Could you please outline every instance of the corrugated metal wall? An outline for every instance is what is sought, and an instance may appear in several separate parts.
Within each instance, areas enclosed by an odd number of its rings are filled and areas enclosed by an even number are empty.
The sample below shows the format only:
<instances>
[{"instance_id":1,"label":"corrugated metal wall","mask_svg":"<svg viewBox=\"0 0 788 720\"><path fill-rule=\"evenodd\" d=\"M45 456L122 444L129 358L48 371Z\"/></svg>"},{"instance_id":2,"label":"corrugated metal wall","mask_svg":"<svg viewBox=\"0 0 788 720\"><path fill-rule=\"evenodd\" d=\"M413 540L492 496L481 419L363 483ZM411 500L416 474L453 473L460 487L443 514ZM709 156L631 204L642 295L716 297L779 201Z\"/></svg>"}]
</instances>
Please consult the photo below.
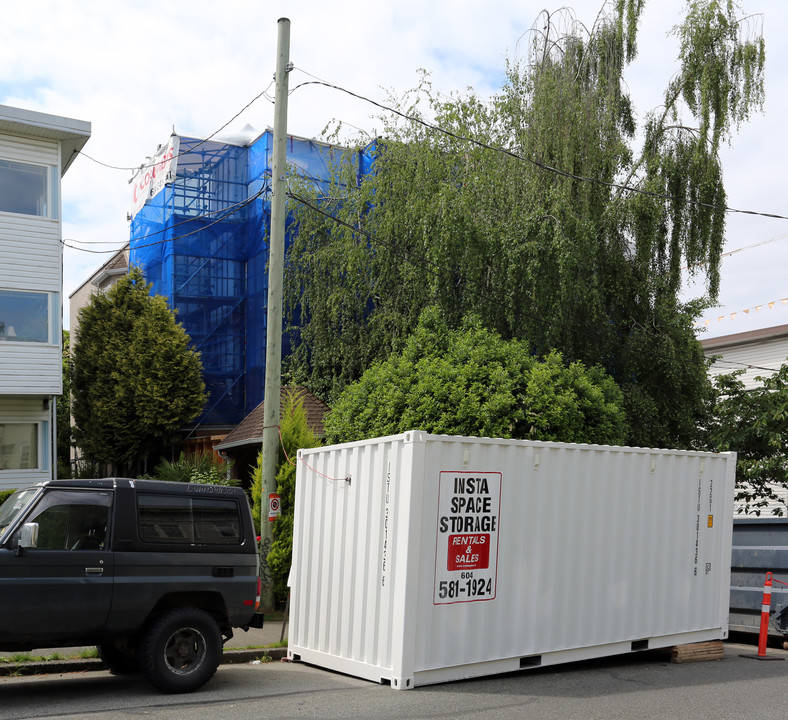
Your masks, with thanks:
<instances>
[{"instance_id":1,"label":"corrugated metal wall","mask_svg":"<svg viewBox=\"0 0 788 720\"><path fill-rule=\"evenodd\" d=\"M560 653L590 647L599 655L675 643L679 634L693 641L722 637L726 634L734 456L650 450L434 436L416 433L301 453L298 469L290 653L312 662L373 679L388 679L397 687L526 667L577 658Z\"/></svg>"},{"instance_id":2,"label":"corrugated metal wall","mask_svg":"<svg viewBox=\"0 0 788 720\"><path fill-rule=\"evenodd\" d=\"M291 581L306 591L293 594L291 616L299 618L290 628L290 643L374 667L393 669L392 645L399 640L392 628L401 625L402 607L395 607L394 596L396 588L403 589L407 581L406 556L407 532L402 531L402 522L409 514L408 501L412 446L397 441L324 452L299 462L297 486L296 520Z\"/></svg>"},{"instance_id":3,"label":"corrugated metal wall","mask_svg":"<svg viewBox=\"0 0 788 720\"><path fill-rule=\"evenodd\" d=\"M788 519L772 517L753 517L734 520L731 565L732 569L730 598L731 630L759 634L764 584L767 572L773 573L773 586L771 596L769 634L788 639L788 548Z\"/></svg>"},{"instance_id":4,"label":"corrugated metal wall","mask_svg":"<svg viewBox=\"0 0 788 720\"><path fill-rule=\"evenodd\" d=\"M450 665L455 657L472 663L496 657L528 656L571 648L650 638L720 626L727 612L727 561L725 557L725 525L730 523L730 512L720 514L733 489L726 486L726 464L716 458L666 452L607 448L483 443L469 446L468 470L501 470L504 477L501 500L497 595L494 603L472 602L449 607L419 603L419 645L417 670ZM450 441L429 442L427 478L436 476L440 468L458 468L458 443ZM434 493L425 493L424 540L436 521L432 513ZM716 518L716 527L707 528L710 513ZM429 569L425 568L421 584L429 583Z\"/></svg>"}]
</instances>

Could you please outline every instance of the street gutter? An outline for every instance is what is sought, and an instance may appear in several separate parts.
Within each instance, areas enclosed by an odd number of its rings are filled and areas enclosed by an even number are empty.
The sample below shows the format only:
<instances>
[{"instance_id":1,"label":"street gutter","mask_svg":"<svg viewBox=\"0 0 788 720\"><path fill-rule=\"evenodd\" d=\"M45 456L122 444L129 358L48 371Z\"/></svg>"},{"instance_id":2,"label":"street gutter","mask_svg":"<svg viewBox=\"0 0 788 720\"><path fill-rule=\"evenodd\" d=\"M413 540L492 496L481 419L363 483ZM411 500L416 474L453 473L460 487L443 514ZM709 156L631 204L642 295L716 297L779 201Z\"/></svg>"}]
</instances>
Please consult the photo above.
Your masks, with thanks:
<instances>
[{"instance_id":1,"label":"street gutter","mask_svg":"<svg viewBox=\"0 0 788 720\"><path fill-rule=\"evenodd\" d=\"M70 658L35 661L23 661L19 663L5 662L0 664L0 676L53 674L98 671L107 670L106 665L98 658ZM274 648L259 648L247 649L229 648L224 650L220 664L239 664L263 661L268 657L272 661L279 661L287 656L287 648L276 647Z\"/></svg>"}]
</instances>

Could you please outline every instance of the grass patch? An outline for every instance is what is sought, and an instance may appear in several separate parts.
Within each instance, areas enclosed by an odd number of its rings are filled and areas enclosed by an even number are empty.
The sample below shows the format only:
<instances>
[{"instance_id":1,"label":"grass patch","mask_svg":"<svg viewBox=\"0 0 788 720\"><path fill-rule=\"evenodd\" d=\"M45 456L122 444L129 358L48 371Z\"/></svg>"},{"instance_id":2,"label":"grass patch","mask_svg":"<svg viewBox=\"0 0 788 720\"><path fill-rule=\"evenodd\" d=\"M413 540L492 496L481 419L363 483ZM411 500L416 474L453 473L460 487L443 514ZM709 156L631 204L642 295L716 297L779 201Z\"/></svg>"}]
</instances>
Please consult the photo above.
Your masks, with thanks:
<instances>
[{"instance_id":1,"label":"grass patch","mask_svg":"<svg viewBox=\"0 0 788 720\"><path fill-rule=\"evenodd\" d=\"M49 655L35 655L29 652L19 652L0 657L0 664L5 665L24 665L32 663L50 661L72 659L89 659L98 658L98 651L96 647L82 649L78 654L67 656L57 651Z\"/></svg>"},{"instance_id":2,"label":"grass patch","mask_svg":"<svg viewBox=\"0 0 788 720\"><path fill-rule=\"evenodd\" d=\"M249 645L238 647L225 647L226 650L251 650L260 649L262 650L270 648L288 648L288 642L287 637L281 641L264 645Z\"/></svg>"},{"instance_id":3,"label":"grass patch","mask_svg":"<svg viewBox=\"0 0 788 720\"><path fill-rule=\"evenodd\" d=\"M15 653L6 658L3 658L3 661L9 664L13 664L17 665L40 661L46 659L42 656L34 656L27 652L21 652L19 653Z\"/></svg>"}]
</instances>

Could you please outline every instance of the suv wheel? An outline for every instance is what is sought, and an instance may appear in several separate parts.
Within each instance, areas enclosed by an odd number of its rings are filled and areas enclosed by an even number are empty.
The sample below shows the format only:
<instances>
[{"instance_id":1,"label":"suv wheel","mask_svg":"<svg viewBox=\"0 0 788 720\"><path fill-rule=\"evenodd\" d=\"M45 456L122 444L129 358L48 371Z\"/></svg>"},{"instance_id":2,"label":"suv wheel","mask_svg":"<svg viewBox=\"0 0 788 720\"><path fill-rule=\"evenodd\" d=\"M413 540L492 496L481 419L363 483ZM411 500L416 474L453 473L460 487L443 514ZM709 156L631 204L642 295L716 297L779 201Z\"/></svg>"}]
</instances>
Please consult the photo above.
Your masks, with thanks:
<instances>
[{"instance_id":1,"label":"suv wheel","mask_svg":"<svg viewBox=\"0 0 788 720\"><path fill-rule=\"evenodd\" d=\"M139 646L139 657L140 669L147 680L161 691L173 693L192 691L202 686L214 675L220 661L222 650L222 638L218 625L212 616L203 610L192 608L176 608L159 617L146 631Z\"/></svg>"}]
</instances>

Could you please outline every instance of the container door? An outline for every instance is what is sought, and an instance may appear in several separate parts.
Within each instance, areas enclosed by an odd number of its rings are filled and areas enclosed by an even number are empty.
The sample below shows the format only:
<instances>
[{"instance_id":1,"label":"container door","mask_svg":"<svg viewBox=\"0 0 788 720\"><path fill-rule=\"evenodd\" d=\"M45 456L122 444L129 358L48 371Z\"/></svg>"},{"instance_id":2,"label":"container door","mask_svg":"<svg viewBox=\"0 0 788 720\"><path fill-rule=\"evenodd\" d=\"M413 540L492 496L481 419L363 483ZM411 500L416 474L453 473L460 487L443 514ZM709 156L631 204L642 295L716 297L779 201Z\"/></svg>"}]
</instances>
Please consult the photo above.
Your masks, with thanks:
<instances>
[{"instance_id":1,"label":"container door","mask_svg":"<svg viewBox=\"0 0 788 720\"><path fill-rule=\"evenodd\" d=\"M30 647L54 647L95 637L102 630L111 605L114 573L113 555L108 548L111 529L109 525L112 493L105 490L69 490L57 488L47 491L26 518L24 523L38 523L39 530L37 546L18 551L19 531L0 549L0 642L30 643Z\"/></svg>"}]
</instances>

